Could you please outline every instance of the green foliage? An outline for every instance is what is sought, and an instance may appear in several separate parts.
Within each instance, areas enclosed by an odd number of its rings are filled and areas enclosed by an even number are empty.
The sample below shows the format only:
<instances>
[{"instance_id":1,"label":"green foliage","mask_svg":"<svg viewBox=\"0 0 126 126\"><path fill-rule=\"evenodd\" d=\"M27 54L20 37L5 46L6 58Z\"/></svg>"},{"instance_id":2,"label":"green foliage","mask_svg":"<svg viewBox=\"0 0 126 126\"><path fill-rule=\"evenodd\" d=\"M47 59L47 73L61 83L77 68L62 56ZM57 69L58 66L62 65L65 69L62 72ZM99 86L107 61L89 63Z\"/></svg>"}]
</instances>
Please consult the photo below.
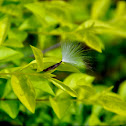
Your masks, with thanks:
<instances>
[{"instance_id":1,"label":"green foliage","mask_svg":"<svg viewBox=\"0 0 126 126\"><path fill-rule=\"evenodd\" d=\"M39 72L43 70L43 56L41 52L42 51L32 46L31 47L32 49L36 60L37 66L37 71Z\"/></svg>"},{"instance_id":2,"label":"green foliage","mask_svg":"<svg viewBox=\"0 0 126 126\"><path fill-rule=\"evenodd\" d=\"M35 109L35 92L33 86L32 88L32 84L28 78L22 75L12 75L11 80L11 82L13 90L16 95L20 100L30 111L34 113Z\"/></svg>"},{"instance_id":3,"label":"green foliage","mask_svg":"<svg viewBox=\"0 0 126 126\"><path fill-rule=\"evenodd\" d=\"M6 37L8 31L9 25L9 21L8 17L4 17L0 22L0 30L1 28L0 35L0 44L1 46L4 41Z\"/></svg>"},{"instance_id":4,"label":"green foliage","mask_svg":"<svg viewBox=\"0 0 126 126\"><path fill-rule=\"evenodd\" d=\"M21 53L17 51L7 47L1 46L0 49L0 62L14 61L12 60L17 59L18 59L22 57L22 53Z\"/></svg>"},{"instance_id":5,"label":"green foliage","mask_svg":"<svg viewBox=\"0 0 126 126\"><path fill-rule=\"evenodd\" d=\"M76 97L76 92L70 88L66 85L64 84L60 81L56 79L52 78L48 79L55 85L61 89L65 91L71 95L71 96Z\"/></svg>"},{"instance_id":6,"label":"green foliage","mask_svg":"<svg viewBox=\"0 0 126 126\"><path fill-rule=\"evenodd\" d=\"M125 93L126 85L125 77L126 73L125 45L126 33L126 15L125 11L126 7L126 1L98 0L67 0L53 1L43 0L45 1L37 0L1 0L0 3L0 114L0 122L8 122L12 125L29 125L33 124L38 125L93 125L121 125L126 122L126 91ZM68 50L73 53L76 51L75 55L67 54L70 61L71 55L74 61L76 55L77 64L75 65L68 63L62 62L59 66L52 70L44 71L43 70L62 61L62 57L60 43L65 40L69 40L77 43L75 46L81 43L83 50L82 49L84 64L83 68L82 63L78 56L79 47L76 48L73 46L74 51ZM88 64L86 61L90 60L91 56L92 58L91 62L93 67L88 69ZM85 47L87 52L87 50L92 50L85 54Z\"/></svg>"},{"instance_id":7,"label":"green foliage","mask_svg":"<svg viewBox=\"0 0 126 126\"><path fill-rule=\"evenodd\" d=\"M0 108L7 113L10 117L14 119L15 117L16 119L17 114L18 116L19 108L19 101L11 101L7 100L9 101L0 101Z\"/></svg>"}]
</instances>

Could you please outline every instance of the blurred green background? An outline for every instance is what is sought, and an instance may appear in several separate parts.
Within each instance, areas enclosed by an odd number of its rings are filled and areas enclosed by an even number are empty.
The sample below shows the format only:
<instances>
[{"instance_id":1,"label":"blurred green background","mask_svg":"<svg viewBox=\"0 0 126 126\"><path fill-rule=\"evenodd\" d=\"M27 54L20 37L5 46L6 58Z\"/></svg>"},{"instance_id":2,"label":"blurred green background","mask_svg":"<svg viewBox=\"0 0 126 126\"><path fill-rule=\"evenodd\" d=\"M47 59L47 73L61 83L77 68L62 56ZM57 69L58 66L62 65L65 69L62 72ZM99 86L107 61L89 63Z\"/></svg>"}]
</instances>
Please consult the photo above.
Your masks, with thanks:
<instances>
[{"instance_id":1,"label":"blurred green background","mask_svg":"<svg viewBox=\"0 0 126 126\"><path fill-rule=\"evenodd\" d=\"M125 0L0 0L0 69L1 71L8 68L17 67L25 65L34 60L33 52L30 47L30 44L42 50L45 57L50 56L54 57L61 58L61 50L58 44L61 40L67 39L72 41L76 41L82 44L85 50L84 54L88 57L84 60L88 64L87 68L81 70L82 72L90 75L95 77L93 82L93 86L96 90L98 92L105 90L110 87L113 86L112 92L118 93L125 102L126 100L126 50L126 4ZM66 126L89 125L126 125L126 116L119 115L105 109L99 105L74 102L68 107L69 112L64 113L62 118L60 120L57 116L50 105L49 100L45 101L37 101L36 109L34 114L30 113L21 103L17 117L13 119L9 116L8 111L12 112L16 110L6 110L8 106L7 103L5 107L1 107L2 103L0 105L0 124L3 125L38 125L57 125ZM4 93L5 90L12 90L6 86L10 81L4 78L0 78L0 91L1 103L3 94L12 96L8 92ZM58 79L62 81L66 78L73 73L68 71L60 71L56 70L54 73ZM46 98L49 94L44 92L42 96ZM7 57L3 57L3 50L5 50L4 54L7 53ZM54 91L58 89L51 85ZM12 99L7 101L11 104ZM18 100L15 102L19 102Z\"/></svg>"}]
</instances>

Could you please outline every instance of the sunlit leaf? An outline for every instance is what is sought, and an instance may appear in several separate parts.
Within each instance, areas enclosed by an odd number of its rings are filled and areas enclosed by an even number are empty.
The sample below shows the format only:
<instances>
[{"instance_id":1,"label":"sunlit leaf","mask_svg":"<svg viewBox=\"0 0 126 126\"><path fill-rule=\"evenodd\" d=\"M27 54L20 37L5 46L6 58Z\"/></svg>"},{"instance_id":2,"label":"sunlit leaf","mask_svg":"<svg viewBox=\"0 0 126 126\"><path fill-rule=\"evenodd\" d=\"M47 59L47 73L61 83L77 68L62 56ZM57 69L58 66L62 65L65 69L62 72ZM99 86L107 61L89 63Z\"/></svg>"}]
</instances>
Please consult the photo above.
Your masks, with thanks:
<instances>
[{"instance_id":1,"label":"sunlit leaf","mask_svg":"<svg viewBox=\"0 0 126 126\"><path fill-rule=\"evenodd\" d=\"M103 47L104 49L101 39L100 41L100 37L99 39L96 35L90 33L86 33L84 36L84 41L86 44L87 45L93 49L99 52L102 52Z\"/></svg>"},{"instance_id":2,"label":"sunlit leaf","mask_svg":"<svg viewBox=\"0 0 126 126\"><path fill-rule=\"evenodd\" d=\"M22 75L12 75L11 82L12 87L14 92L19 99L26 108L33 113L34 113L35 109L35 92L31 82L29 79Z\"/></svg>"},{"instance_id":3,"label":"sunlit leaf","mask_svg":"<svg viewBox=\"0 0 126 126\"><path fill-rule=\"evenodd\" d=\"M39 76L40 77L36 76L31 76L29 77L32 83L34 88L37 89L39 89L52 95L55 95L53 91L50 86L50 82L47 80Z\"/></svg>"},{"instance_id":4,"label":"sunlit leaf","mask_svg":"<svg viewBox=\"0 0 126 126\"><path fill-rule=\"evenodd\" d=\"M8 34L8 38L3 44L4 46L15 47L19 48L23 47L23 43L27 36L27 33L23 31L15 30L17 29L11 29L13 30L9 30Z\"/></svg>"},{"instance_id":5,"label":"sunlit leaf","mask_svg":"<svg viewBox=\"0 0 126 126\"><path fill-rule=\"evenodd\" d=\"M8 41L7 39L5 43L3 43L4 46L11 47L22 48L24 46L23 43L18 40L14 39L8 39Z\"/></svg>"},{"instance_id":6,"label":"sunlit leaf","mask_svg":"<svg viewBox=\"0 0 126 126\"><path fill-rule=\"evenodd\" d=\"M125 105L126 107L126 102L123 101L117 94L111 93L104 93L104 94L99 96L98 100L101 105L106 109L113 112L118 114L121 115L126 116L126 109Z\"/></svg>"},{"instance_id":7,"label":"sunlit leaf","mask_svg":"<svg viewBox=\"0 0 126 126\"><path fill-rule=\"evenodd\" d=\"M39 72L43 70L43 56L42 51L35 47L31 46L32 49L37 63L37 71Z\"/></svg>"},{"instance_id":8,"label":"sunlit leaf","mask_svg":"<svg viewBox=\"0 0 126 126\"><path fill-rule=\"evenodd\" d=\"M24 23L23 21L19 28L19 30L30 30L28 29L33 30L37 28L39 27L37 26L40 26L35 16L30 16L32 17L28 17L25 21L24 19Z\"/></svg>"},{"instance_id":9,"label":"sunlit leaf","mask_svg":"<svg viewBox=\"0 0 126 126\"><path fill-rule=\"evenodd\" d=\"M63 71L76 72L80 72L76 67L71 65L71 64L66 63L62 63L55 69L59 71ZM44 65L44 69L49 67L55 64L60 62L62 59L61 58L53 57L44 57L43 59Z\"/></svg>"},{"instance_id":10,"label":"sunlit leaf","mask_svg":"<svg viewBox=\"0 0 126 126\"><path fill-rule=\"evenodd\" d=\"M119 90L118 91L121 97L125 100L126 100L126 81L125 81L121 83L119 87Z\"/></svg>"},{"instance_id":11,"label":"sunlit leaf","mask_svg":"<svg viewBox=\"0 0 126 126\"><path fill-rule=\"evenodd\" d=\"M0 2L0 6L1 6L4 0L1 0Z\"/></svg>"},{"instance_id":12,"label":"sunlit leaf","mask_svg":"<svg viewBox=\"0 0 126 126\"><path fill-rule=\"evenodd\" d=\"M22 53L21 53L10 48L5 47L1 46L0 49L0 62L10 61L14 59L18 59L23 57Z\"/></svg>"},{"instance_id":13,"label":"sunlit leaf","mask_svg":"<svg viewBox=\"0 0 126 126\"><path fill-rule=\"evenodd\" d=\"M98 117L99 116L94 115L96 114L91 114L91 116L89 118L88 124L91 125L98 125L102 126L103 125L108 125L106 123L102 123Z\"/></svg>"},{"instance_id":14,"label":"sunlit leaf","mask_svg":"<svg viewBox=\"0 0 126 126\"><path fill-rule=\"evenodd\" d=\"M59 118L61 119L62 118L65 116L65 113L66 115L69 110L70 105L71 107L71 101L69 100L61 100L60 98L58 102L58 98L56 101L54 98L50 97L49 99L52 107L54 111L58 117Z\"/></svg>"},{"instance_id":15,"label":"sunlit leaf","mask_svg":"<svg viewBox=\"0 0 126 126\"><path fill-rule=\"evenodd\" d=\"M18 116L19 110L19 101L11 100L2 100L4 101L0 101L0 108L7 113L10 117L14 119L15 117L16 119L17 114Z\"/></svg>"},{"instance_id":16,"label":"sunlit leaf","mask_svg":"<svg viewBox=\"0 0 126 126\"><path fill-rule=\"evenodd\" d=\"M49 2L48 1L44 2L40 2L28 4L27 4L24 6L33 12L33 13L39 17L40 20L41 18L41 23L42 21L45 25L49 23L50 24L54 24L58 22L62 24L62 25L66 25L70 27L71 27L71 25L73 24L69 23L69 19L71 18L69 14L68 12L67 14L67 10L70 10L70 5L63 1L53 1ZM63 7L67 8L64 11Z\"/></svg>"},{"instance_id":17,"label":"sunlit leaf","mask_svg":"<svg viewBox=\"0 0 126 126\"><path fill-rule=\"evenodd\" d=\"M91 115L89 119L89 123L87 124L92 125L101 125L101 122L96 115L92 114Z\"/></svg>"},{"instance_id":18,"label":"sunlit leaf","mask_svg":"<svg viewBox=\"0 0 126 126\"><path fill-rule=\"evenodd\" d=\"M98 105L93 105L92 112L92 114L96 114L94 115L99 116L101 111L103 110L102 106Z\"/></svg>"},{"instance_id":19,"label":"sunlit leaf","mask_svg":"<svg viewBox=\"0 0 126 126\"><path fill-rule=\"evenodd\" d=\"M20 17L22 16L22 8L21 7L23 6L20 5L8 4L4 6L3 5L0 9L0 13L1 12L5 14L13 16Z\"/></svg>"},{"instance_id":20,"label":"sunlit leaf","mask_svg":"<svg viewBox=\"0 0 126 126\"><path fill-rule=\"evenodd\" d=\"M10 23L9 25L9 21L8 17L4 17L1 21L0 19L0 45L3 43L7 35L9 27Z\"/></svg>"},{"instance_id":21,"label":"sunlit leaf","mask_svg":"<svg viewBox=\"0 0 126 126\"><path fill-rule=\"evenodd\" d=\"M65 91L69 94L74 97L77 97L77 95L75 91L62 82L54 78L50 78L49 81L51 81L54 85L58 87L64 91Z\"/></svg>"},{"instance_id":22,"label":"sunlit leaf","mask_svg":"<svg viewBox=\"0 0 126 126\"><path fill-rule=\"evenodd\" d=\"M116 115L112 117L109 123L111 125L116 125L125 124L126 122L126 116L124 116Z\"/></svg>"},{"instance_id":23,"label":"sunlit leaf","mask_svg":"<svg viewBox=\"0 0 126 126\"><path fill-rule=\"evenodd\" d=\"M31 61L29 64L27 64L25 65L20 68L20 70L23 70L27 68L36 69L37 69L37 64L36 60Z\"/></svg>"},{"instance_id":24,"label":"sunlit leaf","mask_svg":"<svg viewBox=\"0 0 126 126\"><path fill-rule=\"evenodd\" d=\"M93 5L92 8L91 15L93 19L94 17L94 19L103 17L106 13L106 12L108 9L110 5L111 1L112 0L96 0Z\"/></svg>"},{"instance_id":25,"label":"sunlit leaf","mask_svg":"<svg viewBox=\"0 0 126 126\"><path fill-rule=\"evenodd\" d=\"M66 63L61 63L61 65L56 68L57 70L62 71L75 72L80 72L76 67L70 64Z\"/></svg>"},{"instance_id":26,"label":"sunlit leaf","mask_svg":"<svg viewBox=\"0 0 126 126\"><path fill-rule=\"evenodd\" d=\"M65 83L72 88L75 88L79 85L87 85L92 83L94 79L94 77L86 74L80 73L74 73L70 75L64 80L64 84Z\"/></svg>"},{"instance_id":27,"label":"sunlit leaf","mask_svg":"<svg viewBox=\"0 0 126 126\"><path fill-rule=\"evenodd\" d=\"M4 91L2 96L3 98L7 97L12 90L12 89L11 85L10 80L8 80L4 89Z\"/></svg>"},{"instance_id":28,"label":"sunlit leaf","mask_svg":"<svg viewBox=\"0 0 126 126\"><path fill-rule=\"evenodd\" d=\"M124 1L119 1L118 0L117 5L116 11L115 18L120 18L120 17L125 15L126 2Z\"/></svg>"},{"instance_id":29,"label":"sunlit leaf","mask_svg":"<svg viewBox=\"0 0 126 126\"><path fill-rule=\"evenodd\" d=\"M94 97L95 99L94 95L95 97L96 92L95 94L95 90L92 86L88 85L81 85L79 90L78 93L78 99L87 99L91 100L89 99L90 97L92 101L93 100L96 100L92 98Z\"/></svg>"}]
</instances>

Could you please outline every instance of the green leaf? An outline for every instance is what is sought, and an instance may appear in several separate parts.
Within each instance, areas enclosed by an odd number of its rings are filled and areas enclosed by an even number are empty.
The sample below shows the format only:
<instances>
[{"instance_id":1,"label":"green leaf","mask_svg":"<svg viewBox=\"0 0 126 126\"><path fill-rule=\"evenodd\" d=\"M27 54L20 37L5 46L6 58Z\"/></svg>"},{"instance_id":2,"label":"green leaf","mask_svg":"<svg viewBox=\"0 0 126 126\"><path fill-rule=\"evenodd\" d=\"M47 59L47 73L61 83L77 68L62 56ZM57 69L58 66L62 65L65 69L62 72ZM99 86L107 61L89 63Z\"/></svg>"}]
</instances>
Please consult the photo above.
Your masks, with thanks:
<instances>
[{"instance_id":1,"label":"green leaf","mask_svg":"<svg viewBox=\"0 0 126 126\"><path fill-rule=\"evenodd\" d=\"M119 89L118 91L121 97L126 101L126 80L120 84Z\"/></svg>"},{"instance_id":2,"label":"green leaf","mask_svg":"<svg viewBox=\"0 0 126 126\"><path fill-rule=\"evenodd\" d=\"M54 98L50 97L49 99L52 107L54 111L59 119L63 118L67 112L68 112L71 105L71 101L69 100L61 100L59 99L55 100Z\"/></svg>"},{"instance_id":3,"label":"green leaf","mask_svg":"<svg viewBox=\"0 0 126 126\"><path fill-rule=\"evenodd\" d=\"M37 89L39 89L52 95L55 95L51 87L50 86L50 82L48 80L41 77L35 76L29 76L30 79L32 83L34 88Z\"/></svg>"},{"instance_id":4,"label":"green leaf","mask_svg":"<svg viewBox=\"0 0 126 126\"><path fill-rule=\"evenodd\" d=\"M70 75L65 79L64 78L64 83L68 85L69 87L73 89L77 89L78 98L81 99L86 98L90 96L96 92L94 90L91 86L92 81L93 83L94 77L86 74L80 73L74 73ZM63 92L62 90L58 90L57 93L57 95L61 94Z\"/></svg>"},{"instance_id":5,"label":"green leaf","mask_svg":"<svg viewBox=\"0 0 126 126\"><path fill-rule=\"evenodd\" d=\"M34 113L35 109L35 102L36 104L35 97L35 92L31 82L28 78L22 75L12 75L11 82L12 87L14 92L19 99L22 103L23 104L24 104L27 109L33 113Z\"/></svg>"},{"instance_id":6,"label":"green leaf","mask_svg":"<svg viewBox=\"0 0 126 126\"><path fill-rule=\"evenodd\" d=\"M120 124L124 125L122 124L126 124L126 116L124 116L116 115L112 117L109 123L111 125L115 125Z\"/></svg>"},{"instance_id":7,"label":"green leaf","mask_svg":"<svg viewBox=\"0 0 126 126\"><path fill-rule=\"evenodd\" d=\"M46 26L47 24L47 22L52 23L56 23L56 20L54 18L50 17L50 13L48 16L46 10L45 9L45 8L47 4L48 3L44 3L44 5L41 1L40 3L38 2L39 3L34 3L26 4L25 7L31 11L38 17L40 17L38 19L40 20L41 18L41 23L44 24L44 22ZM49 19L48 21L47 16Z\"/></svg>"},{"instance_id":8,"label":"green leaf","mask_svg":"<svg viewBox=\"0 0 126 126\"><path fill-rule=\"evenodd\" d=\"M10 39L6 40L3 44L4 46L18 48L22 48L24 46L23 43L18 40L14 39Z\"/></svg>"},{"instance_id":9,"label":"green leaf","mask_svg":"<svg viewBox=\"0 0 126 126\"><path fill-rule=\"evenodd\" d=\"M116 18L118 19L119 18L125 15L126 2L124 1L118 1L117 4L116 12L115 17Z\"/></svg>"},{"instance_id":10,"label":"green leaf","mask_svg":"<svg viewBox=\"0 0 126 126\"><path fill-rule=\"evenodd\" d=\"M94 114L98 116L100 115L103 110L102 106L98 105L93 105L92 110L92 114Z\"/></svg>"},{"instance_id":11,"label":"green leaf","mask_svg":"<svg viewBox=\"0 0 126 126\"><path fill-rule=\"evenodd\" d=\"M5 47L1 46L0 49L0 62L13 61L11 60L22 58L23 55L21 55L23 54L10 48Z\"/></svg>"},{"instance_id":12,"label":"green leaf","mask_svg":"<svg viewBox=\"0 0 126 126\"><path fill-rule=\"evenodd\" d=\"M0 8L0 12L5 14L8 15L17 17L21 17L22 15L22 5L20 4L7 4L5 5Z\"/></svg>"},{"instance_id":13,"label":"green leaf","mask_svg":"<svg viewBox=\"0 0 126 126\"><path fill-rule=\"evenodd\" d=\"M102 52L102 50L104 47L101 40L95 35L91 33L85 33L84 38L85 39L83 39L86 44L86 45L99 52Z\"/></svg>"},{"instance_id":14,"label":"green leaf","mask_svg":"<svg viewBox=\"0 0 126 126\"><path fill-rule=\"evenodd\" d=\"M37 63L37 72L41 72L43 69L43 55L41 50L35 47L31 46L32 49Z\"/></svg>"},{"instance_id":15,"label":"green leaf","mask_svg":"<svg viewBox=\"0 0 126 126\"><path fill-rule=\"evenodd\" d=\"M49 78L49 82L50 80L54 85L58 87L69 94L74 97L77 97L77 95L75 91L68 86L62 82L54 78Z\"/></svg>"},{"instance_id":16,"label":"green leaf","mask_svg":"<svg viewBox=\"0 0 126 126\"><path fill-rule=\"evenodd\" d=\"M1 0L0 2L0 6L1 6L4 0Z\"/></svg>"},{"instance_id":17,"label":"green leaf","mask_svg":"<svg viewBox=\"0 0 126 126\"><path fill-rule=\"evenodd\" d=\"M92 83L94 79L94 77L86 74L80 73L74 73L70 75L64 80L64 84L65 83L72 88L75 88L79 85L88 85Z\"/></svg>"},{"instance_id":18,"label":"green leaf","mask_svg":"<svg viewBox=\"0 0 126 126\"><path fill-rule=\"evenodd\" d=\"M11 29L8 34L8 39L15 39L21 41L19 42L23 42L27 37L27 32L18 30L16 29Z\"/></svg>"},{"instance_id":19,"label":"green leaf","mask_svg":"<svg viewBox=\"0 0 126 126\"><path fill-rule=\"evenodd\" d=\"M76 72L80 72L76 67L71 65L71 64L66 63L62 63L55 69L59 71L63 71ZM43 59L44 65L44 69L49 67L61 61L62 59L61 58L53 57L46 57L44 58Z\"/></svg>"},{"instance_id":20,"label":"green leaf","mask_svg":"<svg viewBox=\"0 0 126 126\"><path fill-rule=\"evenodd\" d=\"M73 72L80 72L76 67L68 63L62 62L64 63L59 64L61 65L56 68L56 69L60 71L64 71Z\"/></svg>"},{"instance_id":21,"label":"green leaf","mask_svg":"<svg viewBox=\"0 0 126 126\"><path fill-rule=\"evenodd\" d=\"M36 69L37 67L36 63L37 64L36 60L31 61L29 64L28 64L21 67L20 70L23 70L27 68Z\"/></svg>"},{"instance_id":22,"label":"green leaf","mask_svg":"<svg viewBox=\"0 0 126 126\"><path fill-rule=\"evenodd\" d=\"M6 83L2 97L4 98L8 96L12 90L10 79L8 79L7 83Z\"/></svg>"},{"instance_id":23,"label":"green leaf","mask_svg":"<svg viewBox=\"0 0 126 126\"><path fill-rule=\"evenodd\" d=\"M103 34L105 31L110 30L114 27L113 26L107 22L104 22L99 20L95 20L89 19L91 20L88 20L81 24L78 28L79 29L88 29L90 33L91 32L95 34Z\"/></svg>"},{"instance_id":24,"label":"green leaf","mask_svg":"<svg viewBox=\"0 0 126 126\"><path fill-rule=\"evenodd\" d=\"M121 115L126 116L126 102L123 101L117 94L111 93L104 93L98 97L98 101L105 109L118 114Z\"/></svg>"},{"instance_id":25,"label":"green leaf","mask_svg":"<svg viewBox=\"0 0 126 126\"><path fill-rule=\"evenodd\" d=\"M96 0L93 5L92 7L91 14L92 18L95 19L99 18L104 17L104 14L105 16L107 9L108 11L109 5L110 7L111 0Z\"/></svg>"},{"instance_id":26,"label":"green leaf","mask_svg":"<svg viewBox=\"0 0 126 126\"><path fill-rule=\"evenodd\" d=\"M85 22L78 26L75 31L77 39L79 39L81 41L86 43L86 45L99 52L102 52L102 50L104 47L104 46L100 38L96 36L96 33L101 33L105 30L104 29L106 30L107 28L107 30L111 28L109 24L99 21L95 20L89 20Z\"/></svg>"},{"instance_id":27,"label":"green leaf","mask_svg":"<svg viewBox=\"0 0 126 126\"><path fill-rule=\"evenodd\" d=\"M40 26L36 17L32 15L32 16L27 18L27 19L23 21L19 28L19 30L33 30L39 27Z\"/></svg>"},{"instance_id":28,"label":"green leaf","mask_svg":"<svg viewBox=\"0 0 126 126\"><path fill-rule=\"evenodd\" d=\"M48 62L57 63L61 61L63 59L59 58L55 57L57 56L53 57L55 56L48 56L50 57L45 57L43 58L43 62L47 63Z\"/></svg>"},{"instance_id":29,"label":"green leaf","mask_svg":"<svg viewBox=\"0 0 126 126\"><path fill-rule=\"evenodd\" d=\"M16 100L12 101L14 100L7 100L3 101L0 101L0 108L7 113L10 117L14 119L15 118L16 118L19 112L19 101L14 101Z\"/></svg>"},{"instance_id":30,"label":"green leaf","mask_svg":"<svg viewBox=\"0 0 126 126\"><path fill-rule=\"evenodd\" d=\"M70 13L67 12L71 10L71 5L63 1L52 1L50 2L46 1L44 2L39 2L27 4L26 3L25 7L34 13L38 18L44 26L45 27L49 25L49 24L54 25L54 24L59 23L64 26L73 27L73 26L72 22L71 24L69 20L71 20L71 16ZM65 7L66 9L64 10L63 8Z\"/></svg>"},{"instance_id":31,"label":"green leaf","mask_svg":"<svg viewBox=\"0 0 126 126\"><path fill-rule=\"evenodd\" d=\"M78 26L76 30L85 30L85 29L93 31L95 27L96 30L100 28L104 29L105 28L112 28L112 27L109 23L101 21L102 20L90 19L86 21L85 21L80 25Z\"/></svg>"},{"instance_id":32,"label":"green leaf","mask_svg":"<svg viewBox=\"0 0 126 126\"><path fill-rule=\"evenodd\" d=\"M98 118L95 114L91 114L90 118L89 116L88 124L91 125L101 125L101 122L99 118L98 120Z\"/></svg>"},{"instance_id":33,"label":"green leaf","mask_svg":"<svg viewBox=\"0 0 126 126\"><path fill-rule=\"evenodd\" d=\"M94 100L95 100L95 94L96 94L95 90L92 86L88 85L81 85L78 92L78 99L82 100L85 99L89 100L90 103L91 102ZM90 98L91 99L89 99L89 98Z\"/></svg>"},{"instance_id":34,"label":"green leaf","mask_svg":"<svg viewBox=\"0 0 126 126\"><path fill-rule=\"evenodd\" d=\"M27 37L27 33L23 31L20 31L15 29L11 29L8 33L8 39L2 44L5 46L14 47L19 48L23 47L23 43L24 41Z\"/></svg>"},{"instance_id":35,"label":"green leaf","mask_svg":"<svg viewBox=\"0 0 126 126\"><path fill-rule=\"evenodd\" d=\"M43 59L44 65L44 69L49 67L61 61L63 59L55 57L54 57L50 56L52 57L44 57Z\"/></svg>"},{"instance_id":36,"label":"green leaf","mask_svg":"<svg viewBox=\"0 0 126 126\"><path fill-rule=\"evenodd\" d=\"M9 21L8 17L4 17L1 21L0 19L0 44L1 46L4 41L7 35L8 31L10 24L9 26Z\"/></svg>"},{"instance_id":37,"label":"green leaf","mask_svg":"<svg viewBox=\"0 0 126 126\"><path fill-rule=\"evenodd\" d=\"M108 30L104 30L104 33L111 34L117 36L123 37L126 38L126 31L124 26L124 28L120 27L122 28L118 27L113 27L113 29Z\"/></svg>"}]
</instances>

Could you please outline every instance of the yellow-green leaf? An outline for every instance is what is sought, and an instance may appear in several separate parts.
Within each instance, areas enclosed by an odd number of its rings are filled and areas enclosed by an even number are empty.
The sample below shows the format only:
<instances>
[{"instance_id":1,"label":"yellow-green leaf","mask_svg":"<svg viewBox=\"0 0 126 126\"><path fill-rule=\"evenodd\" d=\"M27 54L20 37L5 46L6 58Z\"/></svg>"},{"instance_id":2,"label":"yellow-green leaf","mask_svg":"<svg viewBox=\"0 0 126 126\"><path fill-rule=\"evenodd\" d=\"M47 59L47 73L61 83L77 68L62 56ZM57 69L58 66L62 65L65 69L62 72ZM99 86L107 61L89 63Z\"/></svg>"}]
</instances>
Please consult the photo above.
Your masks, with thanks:
<instances>
[{"instance_id":1,"label":"yellow-green leaf","mask_svg":"<svg viewBox=\"0 0 126 126\"><path fill-rule=\"evenodd\" d=\"M2 43L3 43L5 39L10 25L9 26L9 21L8 17L4 17L0 22L0 45L2 45Z\"/></svg>"},{"instance_id":2,"label":"yellow-green leaf","mask_svg":"<svg viewBox=\"0 0 126 126\"><path fill-rule=\"evenodd\" d=\"M61 64L61 65L57 67L57 70L62 71L77 72L80 72L76 67L68 63L64 63L66 62L62 63Z\"/></svg>"},{"instance_id":3,"label":"yellow-green leaf","mask_svg":"<svg viewBox=\"0 0 126 126\"><path fill-rule=\"evenodd\" d=\"M77 97L77 95L75 91L68 86L62 82L54 78L49 78L49 82L50 81L55 85L64 91L65 91L69 94L74 97Z\"/></svg>"},{"instance_id":4,"label":"yellow-green leaf","mask_svg":"<svg viewBox=\"0 0 126 126\"><path fill-rule=\"evenodd\" d=\"M72 88L76 88L78 84L79 85L87 85L92 83L94 79L94 77L86 74L80 73L74 73L70 75L64 80L64 84L65 83Z\"/></svg>"},{"instance_id":5,"label":"yellow-green leaf","mask_svg":"<svg viewBox=\"0 0 126 126\"><path fill-rule=\"evenodd\" d=\"M31 82L30 81L26 76L20 75L12 75L11 82L12 87L14 92L19 99L22 103L23 104L24 104L27 109L33 113L34 113L35 109L35 102L36 104L35 97L35 92Z\"/></svg>"},{"instance_id":6,"label":"yellow-green leaf","mask_svg":"<svg viewBox=\"0 0 126 126\"><path fill-rule=\"evenodd\" d=\"M87 99L93 101L91 100L95 100L95 97L94 97L96 93L95 94L95 90L92 86L88 85L81 85L78 92L78 99ZM90 98L92 99L89 99ZM89 102L90 102L90 101L89 100Z\"/></svg>"},{"instance_id":7,"label":"yellow-green leaf","mask_svg":"<svg viewBox=\"0 0 126 126\"><path fill-rule=\"evenodd\" d=\"M101 40L95 35L91 33L85 33L84 38L85 39L83 39L86 44L87 45L93 49L99 52L102 52L102 50L104 47Z\"/></svg>"},{"instance_id":8,"label":"yellow-green leaf","mask_svg":"<svg viewBox=\"0 0 126 126\"><path fill-rule=\"evenodd\" d=\"M116 11L115 18L117 18L117 19L125 15L126 3L125 1L118 1Z\"/></svg>"},{"instance_id":9,"label":"yellow-green leaf","mask_svg":"<svg viewBox=\"0 0 126 126\"><path fill-rule=\"evenodd\" d=\"M120 115L126 116L126 102L123 101L117 94L111 93L104 93L98 97L98 102L106 109L112 112L116 113Z\"/></svg>"},{"instance_id":10,"label":"yellow-green leaf","mask_svg":"<svg viewBox=\"0 0 126 126\"><path fill-rule=\"evenodd\" d=\"M20 70L23 70L27 68L36 69L37 67L36 63L37 64L36 60L31 61L29 64L27 64L20 68Z\"/></svg>"},{"instance_id":11,"label":"yellow-green leaf","mask_svg":"<svg viewBox=\"0 0 126 126\"><path fill-rule=\"evenodd\" d=\"M43 70L43 55L41 50L35 47L31 46L32 49L37 63L37 71L40 72Z\"/></svg>"},{"instance_id":12,"label":"yellow-green leaf","mask_svg":"<svg viewBox=\"0 0 126 126\"><path fill-rule=\"evenodd\" d=\"M118 91L121 97L126 101L126 79L125 81L121 83L119 87L119 91Z\"/></svg>"},{"instance_id":13,"label":"yellow-green leaf","mask_svg":"<svg viewBox=\"0 0 126 126\"><path fill-rule=\"evenodd\" d=\"M4 0L0 0L0 6L1 6Z\"/></svg>"},{"instance_id":14,"label":"yellow-green leaf","mask_svg":"<svg viewBox=\"0 0 126 126\"><path fill-rule=\"evenodd\" d=\"M98 126L99 125L100 126L102 124L100 120L95 114L91 114L89 118L88 123L90 125Z\"/></svg>"},{"instance_id":15,"label":"yellow-green leaf","mask_svg":"<svg viewBox=\"0 0 126 126\"><path fill-rule=\"evenodd\" d=\"M106 14L106 12L110 5L111 0L96 0L93 5L92 8L91 14L92 18L96 19L102 17Z\"/></svg>"},{"instance_id":16,"label":"yellow-green leaf","mask_svg":"<svg viewBox=\"0 0 126 126\"><path fill-rule=\"evenodd\" d=\"M17 114L18 116L19 108L19 101L7 100L3 101L0 101L0 108L7 113L10 117L14 119L15 117L16 119Z\"/></svg>"},{"instance_id":17,"label":"yellow-green leaf","mask_svg":"<svg viewBox=\"0 0 126 126\"><path fill-rule=\"evenodd\" d=\"M39 89L52 95L55 95L51 87L50 86L50 82L46 79L42 78L44 77L36 76L29 76L30 79L32 83L34 88L37 89Z\"/></svg>"},{"instance_id":18,"label":"yellow-green leaf","mask_svg":"<svg viewBox=\"0 0 126 126\"><path fill-rule=\"evenodd\" d=\"M126 116L115 115L111 118L110 123L110 125L125 124L126 124Z\"/></svg>"},{"instance_id":19,"label":"yellow-green leaf","mask_svg":"<svg viewBox=\"0 0 126 126\"><path fill-rule=\"evenodd\" d=\"M0 62L3 62L12 60L20 58L23 56L22 53L21 53L10 48L5 47L1 46L0 49Z\"/></svg>"},{"instance_id":20,"label":"yellow-green leaf","mask_svg":"<svg viewBox=\"0 0 126 126\"><path fill-rule=\"evenodd\" d=\"M69 100L61 100L59 99L55 100L54 98L50 97L49 99L52 107L58 118L61 118L59 119L63 118L68 111L68 110L71 105L71 101Z\"/></svg>"}]
</instances>

